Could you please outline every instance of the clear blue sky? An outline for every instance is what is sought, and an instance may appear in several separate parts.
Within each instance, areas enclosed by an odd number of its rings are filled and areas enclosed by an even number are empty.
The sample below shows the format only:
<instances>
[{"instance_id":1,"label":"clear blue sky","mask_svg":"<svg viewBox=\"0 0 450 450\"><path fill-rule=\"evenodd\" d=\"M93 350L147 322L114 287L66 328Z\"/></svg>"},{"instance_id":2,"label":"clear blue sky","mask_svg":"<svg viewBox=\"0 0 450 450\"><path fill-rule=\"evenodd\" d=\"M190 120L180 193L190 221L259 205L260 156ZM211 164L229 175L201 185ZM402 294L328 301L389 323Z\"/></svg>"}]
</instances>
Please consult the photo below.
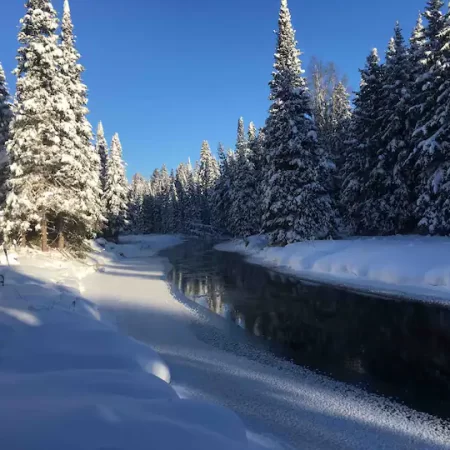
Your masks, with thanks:
<instances>
[{"instance_id":1,"label":"clear blue sky","mask_svg":"<svg viewBox=\"0 0 450 450\"><path fill-rule=\"evenodd\" d=\"M239 115L259 126L264 124L268 106L268 82L271 76L275 39L273 32L277 25L279 0L71 0L71 8L83 64L86 68L84 79L90 91L90 119L94 126L102 119L109 140L115 131L119 132L128 164L128 177L138 170L147 177L155 167L165 163L171 168L190 157L194 160L198 157L202 140L207 139L214 148L220 140L227 146L233 146ZM321 1L289 0L299 43L306 64L312 56L334 61L342 71L349 75L351 88L357 89L359 81L358 68L362 67L371 48L376 47L384 53L396 20L400 20L407 39L425 0L327 0ZM14 68L19 20L24 14L24 0L3 0L1 8L0 58L7 72L10 88L14 88L14 79L10 73ZM58 11L62 10L63 0L54 0L53 4Z\"/></svg>"}]
</instances>

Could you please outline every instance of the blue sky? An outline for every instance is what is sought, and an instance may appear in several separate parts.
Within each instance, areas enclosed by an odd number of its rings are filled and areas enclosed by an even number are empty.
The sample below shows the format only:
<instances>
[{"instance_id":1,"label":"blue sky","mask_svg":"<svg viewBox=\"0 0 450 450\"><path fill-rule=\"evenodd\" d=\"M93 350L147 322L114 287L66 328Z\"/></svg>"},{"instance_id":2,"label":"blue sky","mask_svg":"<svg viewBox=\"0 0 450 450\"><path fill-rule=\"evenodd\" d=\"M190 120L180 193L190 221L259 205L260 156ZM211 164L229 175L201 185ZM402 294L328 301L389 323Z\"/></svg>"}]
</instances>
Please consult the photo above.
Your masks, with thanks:
<instances>
[{"instance_id":1,"label":"blue sky","mask_svg":"<svg viewBox=\"0 0 450 450\"><path fill-rule=\"evenodd\" d=\"M94 125L102 119L109 140L114 132L119 132L128 164L128 177L138 171L147 177L154 168L165 163L171 168L190 157L194 161L198 156L203 139L208 139L214 150L220 140L227 146L233 146L239 115L261 127L266 119L268 104L268 82L271 76L279 4L276 0L71 0L71 8L83 64L86 68L84 80L90 91L90 120ZM400 20L407 38L426 0L325 0L321 1L289 0L305 67L312 56L335 62L343 73L348 74L351 87L357 89L359 81L358 68L362 67L371 48L376 47L384 53L396 20ZM0 29L0 58L8 75L9 87L14 87L14 79L10 72L14 69L19 19L23 16L25 0L7 0L2 3L2 25ZM62 10L63 0L54 0L53 4L58 11Z\"/></svg>"}]
</instances>

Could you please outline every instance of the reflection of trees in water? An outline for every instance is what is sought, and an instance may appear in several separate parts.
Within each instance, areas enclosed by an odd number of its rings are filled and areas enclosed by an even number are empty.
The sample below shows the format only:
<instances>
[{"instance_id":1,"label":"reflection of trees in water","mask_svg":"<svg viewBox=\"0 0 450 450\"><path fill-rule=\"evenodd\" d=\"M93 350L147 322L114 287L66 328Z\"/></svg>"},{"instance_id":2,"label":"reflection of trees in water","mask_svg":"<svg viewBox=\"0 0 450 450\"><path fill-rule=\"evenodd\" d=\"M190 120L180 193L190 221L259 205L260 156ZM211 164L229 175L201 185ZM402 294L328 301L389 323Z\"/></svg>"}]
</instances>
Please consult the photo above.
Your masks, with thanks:
<instances>
[{"instance_id":1,"label":"reflection of trees in water","mask_svg":"<svg viewBox=\"0 0 450 450\"><path fill-rule=\"evenodd\" d=\"M235 255L210 251L207 255L200 252L198 266L194 268L196 259L188 254L183 262L190 267L175 265L172 276L177 287L192 299L205 296L208 307L217 314L227 318L256 335L280 343L289 350L289 356L304 364L335 373L366 374L374 379L412 388L419 386L424 389L439 391L442 398L450 398L450 309L413 302L386 300L365 296L329 287L300 282L294 278L268 271L258 266L247 264Z\"/></svg>"}]
</instances>

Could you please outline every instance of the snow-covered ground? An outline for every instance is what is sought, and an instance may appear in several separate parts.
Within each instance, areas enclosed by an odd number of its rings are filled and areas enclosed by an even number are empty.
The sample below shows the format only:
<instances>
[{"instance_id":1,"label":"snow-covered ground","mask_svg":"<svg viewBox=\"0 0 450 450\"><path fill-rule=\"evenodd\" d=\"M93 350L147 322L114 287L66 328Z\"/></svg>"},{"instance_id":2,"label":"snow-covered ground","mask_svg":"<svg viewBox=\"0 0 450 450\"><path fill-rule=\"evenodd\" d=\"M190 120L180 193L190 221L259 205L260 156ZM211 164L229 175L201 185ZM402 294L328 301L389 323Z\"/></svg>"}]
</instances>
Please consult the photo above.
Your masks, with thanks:
<instances>
[{"instance_id":1,"label":"snow-covered ground","mask_svg":"<svg viewBox=\"0 0 450 450\"><path fill-rule=\"evenodd\" d=\"M234 240L217 245L216 250L242 253L251 262L309 279L338 284L388 294L408 296L424 300L439 301L450 301L450 238L438 237L404 236L389 237L357 238L334 241L330 240L297 243L289 245L284 248L268 246L265 236L253 236L246 240Z\"/></svg>"},{"instance_id":2,"label":"snow-covered ground","mask_svg":"<svg viewBox=\"0 0 450 450\"><path fill-rule=\"evenodd\" d=\"M65 259L56 253L44 256L36 253L21 254L18 259L21 265L0 268L6 279L6 287L0 287L0 435L1 447L9 450L58 449L237 449L291 449L449 449L449 423L423 414L279 360L253 346L243 331L221 318L181 297L177 299L165 279L167 261L154 255L155 251L181 241L178 237L127 237L121 245L94 245L95 253L84 263Z\"/></svg>"},{"instance_id":3,"label":"snow-covered ground","mask_svg":"<svg viewBox=\"0 0 450 450\"><path fill-rule=\"evenodd\" d=\"M19 255L20 266L0 266L0 273L5 276L5 286L0 288L0 447L10 450L111 449L177 449L208 450L215 448L226 450L231 448L248 449L245 429L240 419L230 410L195 400L181 399L170 385L170 369L160 356L149 346L118 332L114 316L102 313L98 306L82 296L85 281L98 269L114 263L132 248L111 246L111 252L98 253L85 263L66 259L56 252L46 255L28 251ZM155 250L180 242L177 238L164 239L152 238L146 244L156 241ZM144 244L132 249L137 253L141 248L144 255L150 254ZM110 292L109 287L103 286L104 293ZM10 261L16 261L15 255L11 254Z\"/></svg>"}]
</instances>

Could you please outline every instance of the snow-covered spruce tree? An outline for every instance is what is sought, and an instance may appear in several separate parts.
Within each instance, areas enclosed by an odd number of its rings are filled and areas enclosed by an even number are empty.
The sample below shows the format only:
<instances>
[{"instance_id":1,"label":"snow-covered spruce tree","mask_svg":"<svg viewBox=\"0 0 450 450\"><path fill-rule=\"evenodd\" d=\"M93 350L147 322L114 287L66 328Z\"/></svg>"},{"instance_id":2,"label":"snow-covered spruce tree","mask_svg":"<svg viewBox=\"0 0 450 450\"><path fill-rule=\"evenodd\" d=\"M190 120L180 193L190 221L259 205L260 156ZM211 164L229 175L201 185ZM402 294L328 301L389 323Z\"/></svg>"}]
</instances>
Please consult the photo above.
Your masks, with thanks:
<instances>
[{"instance_id":1,"label":"snow-covered spruce tree","mask_svg":"<svg viewBox=\"0 0 450 450\"><path fill-rule=\"evenodd\" d=\"M99 156L100 160L100 178L103 195L106 191L107 174L108 156L108 146L107 141L105 137L104 130L102 122L99 122L97 129L96 140L96 150Z\"/></svg>"},{"instance_id":2,"label":"snow-covered spruce tree","mask_svg":"<svg viewBox=\"0 0 450 450\"><path fill-rule=\"evenodd\" d=\"M198 191L192 167L190 163L185 164L183 163L178 166L176 173L175 184L179 205L179 209L180 231L184 233L188 233L192 230L192 225L200 222L200 214L198 202Z\"/></svg>"},{"instance_id":3,"label":"snow-covered spruce tree","mask_svg":"<svg viewBox=\"0 0 450 450\"><path fill-rule=\"evenodd\" d=\"M423 16L420 12L414 29L410 38L409 61L410 77L408 83L410 96L409 100L408 119L408 126L410 135L409 140L412 141L412 135L415 129L417 123L421 115L421 108L427 93L421 91L422 79L427 72L426 67L426 57L425 53L426 49L426 44L425 29L423 25Z\"/></svg>"},{"instance_id":4,"label":"snow-covered spruce tree","mask_svg":"<svg viewBox=\"0 0 450 450\"><path fill-rule=\"evenodd\" d=\"M259 210L259 205L257 202L257 185L255 175L255 170L252 161L250 143L254 142L256 138L256 129L253 124L249 129L249 140L243 139L241 135L241 126L244 122L240 119L238 129L238 137L236 149L235 173L235 181L233 185L230 215L231 232L236 236L247 237L252 235L258 232L260 219Z\"/></svg>"},{"instance_id":5,"label":"snow-covered spruce tree","mask_svg":"<svg viewBox=\"0 0 450 450\"><path fill-rule=\"evenodd\" d=\"M197 178L200 208L200 220L203 225L211 225L212 196L212 192L219 174L219 168L216 160L212 154L208 142L204 141L202 145L199 165L197 173Z\"/></svg>"},{"instance_id":6,"label":"snow-covered spruce tree","mask_svg":"<svg viewBox=\"0 0 450 450\"><path fill-rule=\"evenodd\" d=\"M65 94L66 90L59 66L61 59L61 53L56 32L58 24L55 10L49 0L28 0L26 4L26 13L21 22L21 27L18 38L21 45L17 57L18 65L15 71L17 78L16 94L13 109L14 118L10 128L10 138L7 144L10 161L10 175L5 210L5 234L7 239L21 238L22 243L26 243L26 235L33 228L40 232L42 250L48 250L47 226L50 214L54 215L60 211L61 189L54 175L60 167L64 152L61 148L61 138L62 116L67 113L69 106Z\"/></svg>"},{"instance_id":7,"label":"snow-covered spruce tree","mask_svg":"<svg viewBox=\"0 0 450 450\"><path fill-rule=\"evenodd\" d=\"M397 23L386 54L386 61L384 67L384 80L381 93L381 102L379 116L381 131L378 135L380 139L376 144L378 148L370 162L370 169L365 187L366 201L363 209L366 228L369 232L384 235L390 235L409 231L408 226L411 216L411 201L408 187L407 176L404 165L410 151L409 133L407 119L409 107L409 59L399 23Z\"/></svg>"},{"instance_id":8,"label":"snow-covered spruce tree","mask_svg":"<svg viewBox=\"0 0 450 450\"><path fill-rule=\"evenodd\" d=\"M120 233L124 231L127 224L128 200L128 185L125 170L125 165L122 158L122 147L117 132L113 137L109 154L107 171L108 175L106 187L106 197L105 195L108 224L108 234L116 238Z\"/></svg>"},{"instance_id":9,"label":"snow-covered spruce tree","mask_svg":"<svg viewBox=\"0 0 450 450\"><path fill-rule=\"evenodd\" d=\"M150 234L155 232L155 199L154 195L151 181L147 181L145 193L143 201L142 212L142 232L145 234Z\"/></svg>"},{"instance_id":10,"label":"snow-covered spruce tree","mask_svg":"<svg viewBox=\"0 0 450 450\"><path fill-rule=\"evenodd\" d=\"M188 215L189 201L188 176L186 164L180 163L176 170L175 179L175 187L178 200L179 207L178 207L180 227L179 232L186 232L186 219Z\"/></svg>"},{"instance_id":11,"label":"snow-covered spruce tree","mask_svg":"<svg viewBox=\"0 0 450 450\"><path fill-rule=\"evenodd\" d=\"M312 73L313 94L312 97L312 107L315 125L320 139L320 144L326 148L330 148L330 143L332 131L331 126L331 111L329 87L327 84L326 67L317 61L314 65Z\"/></svg>"},{"instance_id":12,"label":"snow-covered spruce tree","mask_svg":"<svg viewBox=\"0 0 450 450\"><path fill-rule=\"evenodd\" d=\"M331 98L330 112L331 116L331 127L330 148L332 159L336 166L335 178L337 191L339 191L342 181L342 168L344 164L346 144L349 138L349 133L352 115L352 111L349 92L343 82L339 82L333 90Z\"/></svg>"},{"instance_id":13,"label":"snow-covered spruce tree","mask_svg":"<svg viewBox=\"0 0 450 450\"><path fill-rule=\"evenodd\" d=\"M139 234L144 233L144 219L143 215L144 199L146 195L147 189L147 182L141 174L138 173L133 176L131 186L129 192L129 228L131 232L135 234Z\"/></svg>"},{"instance_id":14,"label":"snow-covered spruce tree","mask_svg":"<svg viewBox=\"0 0 450 450\"><path fill-rule=\"evenodd\" d=\"M6 197L6 188L5 183L9 174L9 160L6 148L6 143L9 138L9 128L12 118L11 106L10 101L10 97L5 75L2 65L0 64L0 205L3 205Z\"/></svg>"},{"instance_id":15,"label":"snow-covered spruce tree","mask_svg":"<svg viewBox=\"0 0 450 450\"><path fill-rule=\"evenodd\" d=\"M449 118L450 98L449 71L450 55L450 22L449 15L444 16L441 11L444 3L440 0L430 0L427 5L424 16L428 22L424 30L425 40L421 62L422 75L417 78L413 87L414 103L418 119L412 138L413 150L407 165L413 175L417 199L415 214L418 225L420 231L427 234L450 234L450 223L448 199L449 188L450 136L450 122Z\"/></svg>"},{"instance_id":16,"label":"snow-covered spruce tree","mask_svg":"<svg viewBox=\"0 0 450 450\"><path fill-rule=\"evenodd\" d=\"M181 232L181 211L179 199L178 194L176 187L176 178L174 173L172 169L170 176L170 185L169 189L168 198L167 230L166 232L171 234Z\"/></svg>"},{"instance_id":17,"label":"snow-covered spruce tree","mask_svg":"<svg viewBox=\"0 0 450 450\"><path fill-rule=\"evenodd\" d=\"M243 149L244 151L247 146L248 143L246 138L245 129L245 125L244 118L240 117L238 121L237 139L236 144L236 152L239 152L239 150Z\"/></svg>"},{"instance_id":18,"label":"snow-covered spruce tree","mask_svg":"<svg viewBox=\"0 0 450 450\"><path fill-rule=\"evenodd\" d=\"M252 165L254 170L255 186L255 190L254 194L255 202L258 205L255 211L256 216L258 217L256 233L261 232L262 224L264 198L267 164L265 150L265 131L262 127L257 134L256 138L252 141L250 139L250 147L251 151L250 156Z\"/></svg>"},{"instance_id":19,"label":"snow-covered spruce tree","mask_svg":"<svg viewBox=\"0 0 450 450\"><path fill-rule=\"evenodd\" d=\"M161 172L162 190L160 194L161 198L162 212L162 232L165 234L169 234L174 231L175 213L175 203L173 193L174 186L173 173L169 174L165 165L163 165Z\"/></svg>"},{"instance_id":20,"label":"snow-covered spruce tree","mask_svg":"<svg viewBox=\"0 0 450 450\"><path fill-rule=\"evenodd\" d=\"M200 223L201 221L201 200L199 192L198 179L198 163L196 163L196 169L193 168L190 159L189 160L187 166L188 181L188 185L190 202L190 206L187 210L189 214L186 219L186 220L189 225L189 230L191 224Z\"/></svg>"},{"instance_id":21,"label":"snow-covered spruce tree","mask_svg":"<svg viewBox=\"0 0 450 450\"><path fill-rule=\"evenodd\" d=\"M154 225L156 233L169 233L169 222L168 215L170 214L169 195L171 184L171 180L166 166L164 164L160 170L156 169L152 175L151 182L154 201L153 205L154 209Z\"/></svg>"},{"instance_id":22,"label":"snow-covered spruce tree","mask_svg":"<svg viewBox=\"0 0 450 450\"><path fill-rule=\"evenodd\" d=\"M213 215L212 216L212 224L216 229L220 230L224 233L229 233L229 229L231 202L231 179L227 155L225 149L222 144L219 144L218 153L219 172L220 174L213 189L212 196Z\"/></svg>"},{"instance_id":23,"label":"snow-covered spruce tree","mask_svg":"<svg viewBox=\"0 0 450 450\"><path fill-rule=\"evenodd\" d=\"M345 163L343 169L343 180L340 204L344 213L344 220L346 224L353 232L361 234L368 233L377 234L377 223L370 222L370 211L368 211L367 201L373 203L371 199L377 193L367 192L366 185L370 173L376 166L377 153L380 147L382 97L384 78L384 71L380 63L377 50L373 49L367 59L366 66L361 72L361 79L360 90L356 94L349 144L347 148Z\"/></svg>"},{"instance_id":24,"label":"snow-covered spruce tree","mask_svg":"<svg viewBox=\"0 0 450 450\"><path fill-rule=\"evenodd\" d=\"M60 71L64 82L66 107L61 114L62 125L60 138L61 156L61 163L54 177L55 182L59 185L61 201L54 210L54 217L50 217L56 228L59 249L64 247L66 235L72 243L78 243L99 230L104 220L103 214L102 193L99 176L100 160L98 155L91 143L92 137L92 131L91 126L87 119L87 89L80 79L84 69L79 63L80 56L75 47L75 40L69 2L65 0L63 18L62 22Z\"/></svg>"},{"instance_id":25,"label":"snow-covered spruce tree","mask_svg":"<svg viewBox=\"0 0 450 450\"><path fill-rule=\"evenodd\" d=\"M306 80L302 76L301 64L287 0L281 0L277 50L275 54L275 69L271 83L271 106L265 129L268 166L266 182L265 214L263 220L263 229L269 236L271 245L285 245L296 241L326 238L334 234L336 225L336 211L334 203L325 186L330 184L329 159L325 151L318 145L317 134L312 117L311 102Z\"/></svg>"}]
</instances>

